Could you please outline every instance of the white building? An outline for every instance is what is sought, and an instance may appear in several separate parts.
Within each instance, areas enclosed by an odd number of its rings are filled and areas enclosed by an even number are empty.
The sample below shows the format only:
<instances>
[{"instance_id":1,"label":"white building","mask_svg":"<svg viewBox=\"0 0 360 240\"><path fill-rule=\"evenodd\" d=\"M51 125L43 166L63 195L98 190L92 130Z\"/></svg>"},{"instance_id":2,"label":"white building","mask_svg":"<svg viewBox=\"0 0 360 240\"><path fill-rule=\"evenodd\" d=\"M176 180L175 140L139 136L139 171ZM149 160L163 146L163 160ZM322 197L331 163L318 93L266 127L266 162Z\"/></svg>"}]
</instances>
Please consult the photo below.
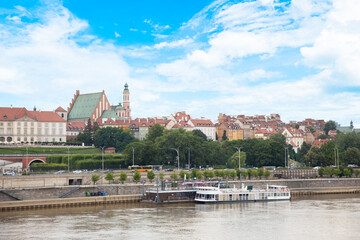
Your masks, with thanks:
<instances>
[{"instance_id":1,"label":"white building","mask_svg":"<svg viewBox=\"0 0 360 240\"><path fill-rule=\"evenodd\" d=\"M66 142L66 121L59 114L54 111L29 111L25 108L4 107L0 107L0 144L23 143L48 142Z\"/></svg>"}]
</instances>

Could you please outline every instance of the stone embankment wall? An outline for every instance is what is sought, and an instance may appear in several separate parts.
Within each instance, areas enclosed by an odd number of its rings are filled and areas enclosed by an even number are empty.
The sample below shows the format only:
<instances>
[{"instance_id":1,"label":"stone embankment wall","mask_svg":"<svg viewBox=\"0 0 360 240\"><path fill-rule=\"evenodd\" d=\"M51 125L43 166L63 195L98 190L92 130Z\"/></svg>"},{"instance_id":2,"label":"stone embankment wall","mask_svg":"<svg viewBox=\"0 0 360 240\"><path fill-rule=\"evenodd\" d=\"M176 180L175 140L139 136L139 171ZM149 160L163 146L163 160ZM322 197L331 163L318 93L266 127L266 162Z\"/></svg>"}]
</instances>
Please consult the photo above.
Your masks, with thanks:
<instances>
[{"instance_id":1,"label":"stone embankment wall","mask_svg":"<svg viewBox=\"0 0 360 240\"><path fill-rule=\"evenodd\" d=\"M12 197L6 194L9 194L22 200L52 199L58 199L65 194L73 190L75 190L64 198L72 198L85 197L87 192L105 192L106 196L119 195L125 195L142 194L144 188L144 192L149 188L153 187L153 184L145 184L143 189L143 184L137 183L139 184L126 184L124 185L120 184L98 185L71 186L61 187L50 187L34 188L12 189L4 189L0 191L0 201L17 201Z\"/></svg>"},{"instance_id":2,"label":"stone embankment wall","mask_svg":"<svg viewBox=\"0 0 360 240\"><path fill-rule=\"evenodd\" d=\"M111 184L66 186L23 188L0 189L0 201L16 201L13 197L23 200L52 199L58 199L63 195L73 190L75 190L64 198L75 198L84 197L87 192L94 192L105 191L106 196L123 195L140 194L148 189L154 187L153 183L147 183L143 185L139 183L137 184ZM314 179L292 180L255 180L241 181L246 185L252 185L255 187L260 187L268 184L289 186L288 187L293 191L333 190L335 189L339 190L352 188L353 189L360 189L360 178L333 178L329 179ZM241 184L239 181L229 181L228 183L231 187L234 185L239 188Z\"/></svg>"}]
</instances>

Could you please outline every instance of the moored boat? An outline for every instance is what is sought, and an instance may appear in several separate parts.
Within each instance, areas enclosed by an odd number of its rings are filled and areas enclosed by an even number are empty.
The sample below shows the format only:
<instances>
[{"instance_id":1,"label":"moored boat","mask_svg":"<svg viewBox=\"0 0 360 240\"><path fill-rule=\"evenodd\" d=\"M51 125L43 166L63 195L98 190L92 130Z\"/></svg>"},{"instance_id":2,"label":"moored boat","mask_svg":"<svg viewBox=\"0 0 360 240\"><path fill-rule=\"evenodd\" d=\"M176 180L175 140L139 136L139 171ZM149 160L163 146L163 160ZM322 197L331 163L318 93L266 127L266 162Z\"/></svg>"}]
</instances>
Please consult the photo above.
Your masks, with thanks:
<instances>
[{"instance_id":1,"label":"moored boat","mask_svg":"<svg viewBox=\"0 0 360 240\"><path fill-rule=\"evenodd\" d=\"M246 187L243 185L241 189L235 188L220 188L220 186L216 187L199 187L196 189L195 202L200 203L214 203L237 202L262 201L290 200L291 196L290 192L287 186L269 185L263 188L257 189L253 189L251 185Z\"/></svg>"}]
</instances>

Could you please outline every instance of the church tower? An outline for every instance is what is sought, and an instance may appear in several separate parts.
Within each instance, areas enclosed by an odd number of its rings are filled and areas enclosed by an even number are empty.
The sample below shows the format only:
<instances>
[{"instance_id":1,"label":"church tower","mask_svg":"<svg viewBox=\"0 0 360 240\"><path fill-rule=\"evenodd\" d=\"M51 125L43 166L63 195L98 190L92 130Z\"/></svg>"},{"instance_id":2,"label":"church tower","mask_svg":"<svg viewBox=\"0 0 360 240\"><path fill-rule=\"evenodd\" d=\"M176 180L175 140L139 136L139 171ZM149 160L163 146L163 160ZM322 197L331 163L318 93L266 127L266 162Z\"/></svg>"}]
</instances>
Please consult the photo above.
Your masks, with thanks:
<instances>
[{"instance_id":1,"label":"church tower","mask_svg":"<svg viewBox=\"0 0 360 240\"><path fill-rule=\"evenodd\" d=\"M128 84L126 82L124 86L123 97L123 106L125 110L125 117L129 119L131 119L131 115L130 102L130 93L128 88Z\"/></svg>"}]
</instances>

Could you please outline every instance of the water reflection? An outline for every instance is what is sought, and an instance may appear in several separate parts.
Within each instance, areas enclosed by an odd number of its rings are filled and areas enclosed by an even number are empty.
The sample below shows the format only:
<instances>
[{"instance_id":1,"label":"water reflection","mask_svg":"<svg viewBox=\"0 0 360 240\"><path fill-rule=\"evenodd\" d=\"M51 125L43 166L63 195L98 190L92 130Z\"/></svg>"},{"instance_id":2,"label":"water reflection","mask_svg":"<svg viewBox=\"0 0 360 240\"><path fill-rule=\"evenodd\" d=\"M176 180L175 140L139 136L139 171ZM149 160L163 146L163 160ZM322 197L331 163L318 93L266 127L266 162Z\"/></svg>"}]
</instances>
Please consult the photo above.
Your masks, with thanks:
<instances>
[{"instance_id":1,"label":"water reflection","mask_svg":"<svg viewBox=\"0 0 360 240\"><path fill-rule=\"evenodd\" d=\"M258 239L262 238L275 239L358 239L360 231L357 225L360 214L360 195L355 195L338 196L329 196L313 197L301 200L277 202L237 203L229 204L215 204L205 205L193 204L167 205L135 204L49 209L0 213L0 239L122 239L137 239L141 238L154 239L237 239L241 238L250 239Z\"/></svg>"}]
</instances>

